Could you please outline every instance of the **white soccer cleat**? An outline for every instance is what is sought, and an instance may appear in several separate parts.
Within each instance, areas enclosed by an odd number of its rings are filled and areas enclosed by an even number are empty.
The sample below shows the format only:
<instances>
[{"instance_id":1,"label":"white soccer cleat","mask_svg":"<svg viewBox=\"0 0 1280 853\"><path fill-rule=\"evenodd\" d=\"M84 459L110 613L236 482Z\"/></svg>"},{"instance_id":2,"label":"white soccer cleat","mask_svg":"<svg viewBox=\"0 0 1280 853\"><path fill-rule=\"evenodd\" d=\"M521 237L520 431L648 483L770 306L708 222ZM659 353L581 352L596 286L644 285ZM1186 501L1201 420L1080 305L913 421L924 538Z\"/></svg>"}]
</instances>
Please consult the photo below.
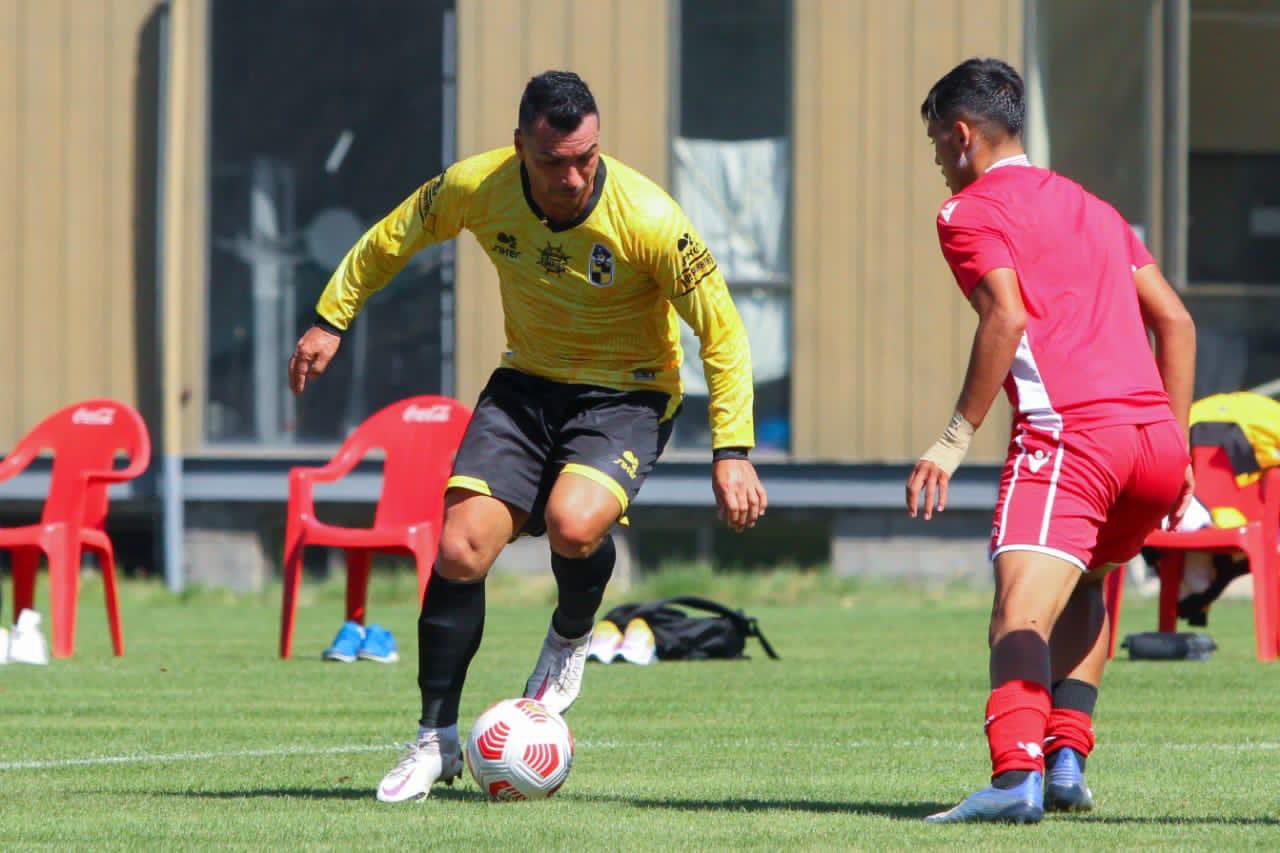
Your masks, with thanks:
<instances>
[{"instance_id":1,"label":"white soccer cleat","mask_svg":"<svg viewBox=\"0 0 1280 853\"><path fill-rule=\"evenodd\" d=\"M649 665L657 662L656 647L656 639L648 623L643 618L636 618L629 621L621 644L618 651L618 655L628 662L638 665Z\"/></svg>"},{"instance_id":2,"label":"white soccer cleat","mask_svg":"<svg viewBox=\"0 0 1280 853\"><path fill-rule=\"evenodd\" d=\"M461 776L463 768L460 745L456 738L442 740L437 733L427 733L419 738L417 742L407 745L408 751L395 767L385 775L377 789L377 799L382 802L391 803L422 800L428 796L432 785L438 780L450 785Z\"/></svg>"},{"instance_id":3,"label":"white soccer cleat","mask_svg":"<svg viewBox=\"0 0 1280 853\"><path fill-rule=\"evenodd\" d=\"M580 691L588 651L592 635L590 631L580 638L568 639L561 636L550 626L539 657L525 688L524 697L538 700L548 709L557 714L564 714L577 698Z\"/></svg>"},{"instance_id":4,"label":"white soccer cleat","mask_svg":"<svg viewBox=\"0 0 1280 853\"><path fill-rule=\"evenodd\" d=\"M605 664L609 664L616 658L623 639L623 634L613 622L602 620L596 624L592 632L587 654L588 660L593 659Z\"/></svg>"},{"instance_id":5,"label":"white soccer cleat","mask_svg":"<svg viewBox=\"0 0 1280 853\"><path fill-rule=\"evenodd\" d=\"M9 633L7 629L0 627L0 665L8 664L8 645Z\"/></svg>"},{"instance_id":6,"label":"white soccer cleat","mask_svg":"<svg viewBox=\"0 0 1280 853\"><path fill-rule=\"evenodd\" d=\"M7 661L11 663L21 663L35 665L47 665L49 660L47 643L39 628L41 618L39 613L30 609L23 609L9 636L7 655Z\"/></svg>"}]
</instances>

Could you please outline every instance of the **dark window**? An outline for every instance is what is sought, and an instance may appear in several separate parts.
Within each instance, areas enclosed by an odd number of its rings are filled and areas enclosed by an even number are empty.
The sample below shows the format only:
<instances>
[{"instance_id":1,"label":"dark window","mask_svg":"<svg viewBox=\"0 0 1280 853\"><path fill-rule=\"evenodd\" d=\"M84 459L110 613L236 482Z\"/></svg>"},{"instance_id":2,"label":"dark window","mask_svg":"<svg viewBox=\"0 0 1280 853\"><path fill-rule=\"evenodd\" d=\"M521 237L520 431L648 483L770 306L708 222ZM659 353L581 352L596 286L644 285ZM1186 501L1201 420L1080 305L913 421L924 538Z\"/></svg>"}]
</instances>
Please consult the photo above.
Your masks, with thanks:
<instances>
[{"instance_id":1,"label":"dark window","mask_svg":"<svg viewBox=\"0 0 1280 853\"><path fill-rule=\"evenodd\" d=\"M717 257L751 340L755 381L755 419L757 448L784 452L790 448L791 263L791 32L792 4L783 0L688 0L679 7L676 132L672 142L672 191ZM705 413L707 400L696 338L685 328L683 338L685 353L686 412L675 425L673 447L706 448L711 442Z\"/></svg>"},{"instance_id":2,"label":"dark window","mask_svg":"<svg viewBox=\"0 0 1280 853\"><path fill-rule=\"evenodd\" d=\"M410 394L448 391L444 366L451 363L441 324L451 300L448 252L424 252L403 271L392 286L372 298L346 338L329 374L300 398L290 396L284 381L285 363L298 335L310 324L317 299L334 267L361 233L442 168L453 134L444 69L446 18L454 4L424 0L275 0L269 4L218 0L212 6L210 279L208 287L206 438L210 443L247 442L275 445L337 442L371 411Z\"/></svg>"}]
</instances>

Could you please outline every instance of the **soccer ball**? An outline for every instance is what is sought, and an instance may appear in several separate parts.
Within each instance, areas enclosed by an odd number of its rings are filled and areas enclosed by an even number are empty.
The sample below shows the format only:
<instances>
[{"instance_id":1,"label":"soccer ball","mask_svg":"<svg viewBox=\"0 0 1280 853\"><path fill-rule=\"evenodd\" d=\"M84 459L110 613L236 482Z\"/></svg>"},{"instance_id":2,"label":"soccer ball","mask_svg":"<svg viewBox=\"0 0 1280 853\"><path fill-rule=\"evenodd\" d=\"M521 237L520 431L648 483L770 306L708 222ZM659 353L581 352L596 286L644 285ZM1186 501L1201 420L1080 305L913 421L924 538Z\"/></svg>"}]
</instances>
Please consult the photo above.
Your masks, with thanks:
<instances>
[{"instance_id":1,"label":"soccer ball","mask_svg":"<svg viewBox=\"0 0 1280 853\"><path fill-rule=\"evenodd\" d=\"M491 799L507 801L537 800L550 797L562 786L570 771L574 750L573 737L565 721L537 700L523 698L500 701L481 714L472 728L467 742L467 764L476 783Z\"/></svg>"}]
</instances>

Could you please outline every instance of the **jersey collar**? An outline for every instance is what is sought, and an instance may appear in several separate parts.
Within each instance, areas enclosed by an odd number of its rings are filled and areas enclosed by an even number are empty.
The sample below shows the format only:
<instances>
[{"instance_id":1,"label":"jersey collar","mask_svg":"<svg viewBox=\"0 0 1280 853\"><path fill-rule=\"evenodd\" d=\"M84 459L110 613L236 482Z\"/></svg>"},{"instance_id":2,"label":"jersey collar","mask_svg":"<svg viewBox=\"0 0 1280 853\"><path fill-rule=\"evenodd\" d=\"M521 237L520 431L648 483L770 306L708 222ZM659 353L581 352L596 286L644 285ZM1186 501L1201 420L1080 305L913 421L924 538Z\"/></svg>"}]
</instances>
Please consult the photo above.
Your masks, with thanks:
<instances>
[{"instance_id":1,"label":"jersey collar","mask_svg":"<svg viewBox=\"0 0 1280 853\"><path fill-rule=\"evenodd\" d=\"M526 169L522 161L520 165L520 174L523 193L527 204L535 216L547 226L554 234L574 228L585 222L595 209L603 192L607 176L606 162L604 157L600 155L592 194L583 210L574 219L562 224L553 224L536 203L531 193L530 185Z\"/></svg>"},{"instance_id":2,"label":"jersey collar","mask_svg":"<svg viewBox=\"0 0 1280 853\"><path fill-rule=\"evenodd\" d=\"M998 168L1009 166L1030 166L1031 164L1026 154L1020 154L1004 158L993 163L985 170L989 172Z\"/></svg>"}]
</instances>

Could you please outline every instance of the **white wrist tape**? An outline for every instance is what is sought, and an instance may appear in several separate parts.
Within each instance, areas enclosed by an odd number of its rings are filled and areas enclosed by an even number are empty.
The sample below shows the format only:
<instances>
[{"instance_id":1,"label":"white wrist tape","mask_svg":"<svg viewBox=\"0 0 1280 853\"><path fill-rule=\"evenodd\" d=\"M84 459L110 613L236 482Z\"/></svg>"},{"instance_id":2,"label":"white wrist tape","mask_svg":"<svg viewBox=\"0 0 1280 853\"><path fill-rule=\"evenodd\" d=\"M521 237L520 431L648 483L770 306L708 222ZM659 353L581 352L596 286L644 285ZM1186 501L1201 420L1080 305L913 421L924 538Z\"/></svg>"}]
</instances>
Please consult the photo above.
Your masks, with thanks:
<instances>
[{"instance_id":1,"label":"white wrist tape","mask_svg":"<svg viewBox=\"0 0 1280 853\"><path fill-rule=\"evenodd\" d=\"M976 430L958 411L953 414L950 422L940 439L921 456L921 460L932 462L951 476L959 466L966 454Z\"/></svg>"}]
</instances>

